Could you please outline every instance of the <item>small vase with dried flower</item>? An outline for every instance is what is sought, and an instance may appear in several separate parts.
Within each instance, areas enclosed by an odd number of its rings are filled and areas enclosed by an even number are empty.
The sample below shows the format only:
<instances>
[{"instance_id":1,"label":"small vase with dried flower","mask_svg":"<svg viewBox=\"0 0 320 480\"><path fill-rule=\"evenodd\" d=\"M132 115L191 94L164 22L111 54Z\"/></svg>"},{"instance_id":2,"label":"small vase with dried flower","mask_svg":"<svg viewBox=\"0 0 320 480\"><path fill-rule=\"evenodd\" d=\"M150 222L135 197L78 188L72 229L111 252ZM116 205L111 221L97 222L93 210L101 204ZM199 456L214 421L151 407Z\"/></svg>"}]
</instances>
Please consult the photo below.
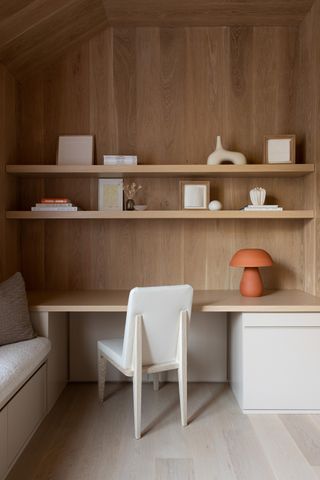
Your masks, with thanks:
<instances>
[{"instance_id":1,"label":"small vase with dried flower","mask_svg":"<svg viewBox=\"0 0 320 480\"><path fill-rule=\"evenodd\" d=\"M127 198L126 203L126 210L130 210L130 211L134 210L135 203L134 198L136 194L142 187L141 185L137 185L134 181L130 184L125 184L123 188L125 194Z\"/></svg>"}]
</instances>

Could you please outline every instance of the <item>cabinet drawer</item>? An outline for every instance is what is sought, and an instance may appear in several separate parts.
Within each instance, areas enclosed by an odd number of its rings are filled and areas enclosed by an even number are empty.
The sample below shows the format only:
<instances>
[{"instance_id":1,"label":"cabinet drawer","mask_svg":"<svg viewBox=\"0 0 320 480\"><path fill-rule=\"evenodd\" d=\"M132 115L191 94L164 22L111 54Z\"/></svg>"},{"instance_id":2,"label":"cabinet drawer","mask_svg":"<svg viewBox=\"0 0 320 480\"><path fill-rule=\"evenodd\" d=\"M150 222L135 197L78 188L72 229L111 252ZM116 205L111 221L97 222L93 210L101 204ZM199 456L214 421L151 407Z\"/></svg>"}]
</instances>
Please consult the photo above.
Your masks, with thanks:
<instances>
[{"instance_id":1,"label":"cabinet drawer","mask_svg":"<svg viewBox=\"0 0 320 480\"><path fill-rule=\"evenodd\" d=\"M29 438L37 427L44 416L46 411L46 365L43 365L12 399L7 406L7 438L8 454L7 458L8 466L12 463Z\"/></svg>"},{"instance_id":2,"label":"cabinet drawer","mask_svg":"<svg viewBox=\"0 0 320 480\"><path fill-rule=\"evenodd\" d=\"M4 475L7 469L7 407L4 407L0 412L0 477L1 479Z\"/></svg>"}]
</instances>

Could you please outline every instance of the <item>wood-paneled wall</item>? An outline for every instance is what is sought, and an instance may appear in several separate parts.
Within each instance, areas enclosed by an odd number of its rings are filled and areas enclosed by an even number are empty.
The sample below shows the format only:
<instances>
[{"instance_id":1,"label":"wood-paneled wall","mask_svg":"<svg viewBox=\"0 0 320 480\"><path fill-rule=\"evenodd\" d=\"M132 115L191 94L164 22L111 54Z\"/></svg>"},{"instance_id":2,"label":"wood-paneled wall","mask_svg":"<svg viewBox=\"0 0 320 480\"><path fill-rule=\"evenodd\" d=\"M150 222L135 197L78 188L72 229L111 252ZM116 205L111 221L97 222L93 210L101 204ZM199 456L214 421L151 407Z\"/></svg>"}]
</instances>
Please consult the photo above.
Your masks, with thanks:
<instances>
[{"instance_id":1,"label":"wood-paneled wall","mask_svg":"<svg viewBox=\"0 0 320 480\"><path fill-rule=\"evenodd\" d=\"M109 28L69 54L63 60L20 86L20 112L19 163L54 163L57 138L59 134L95 133L97 160L101 159L103 153L138 154L141 163L204 163L214 147L216 135L221 134L225 147L241 150L253 164L262 162L263 134L294 132L296 109L296 59L298 44L298 29L294 27L273 27L161 28ZM229 268L228 262L235 250L244 246L266 248L274 256L275 266L264 272L267 287L303 288L305 268L304 229L301 221L156 221L70 221L22 222L23 269L29 288L130 288L135 285L162 283L190 282L195 288L237 288L241 271ZM297 208L304 203L304 182L298 179L230 180L212 181L211 198L221 198L226 208L239 208L247 202L249 186L260 185L266 186L271 199L280 201L289 208ZM20 207L27 208L43 194L67 195L84 208L96 208L97 183L91 179L50 179L44 180L22 180ZM178 199L177 179L145 180L140 199L153 208L176 208Z\"/></svg>"},{"instance_id":2,"label":"wood-paneled wall","mask_svg":"<svg viewBox=\"0 0 320 480\"><path fill-rule=\"evenodd\" d=\"M16 192L16 180L7 176L5 172L5 165L8 163L16 163L16 157L16 82L8 72L5 67L0 64L0 281L4 280L20 268L19 255L20 257L19 230L18 222L10 222L5 219L5 214L6 210L14 207L17 203Z\"/></svg>"},{"instance_id":3,"label":"wood-paneled wall","mask_svg":"<svg viewBox=\"0 0 320 480\"><path fill-rule=\"evenodd\" d=\"M314 206L316 218L305 224L305 290L320 296L320 261L319 257L320 249L320 175L320 139L319 135L320 125L320 85L319 81L320 73L320 33L319 29L320 19L320 0L315 0L313 7L300 26L299 31L298 67L297 101L296 130L300 147L300 154L309 162L315 163L316 174L307 179L306 200Z\"/></svg>"}]
</instances>

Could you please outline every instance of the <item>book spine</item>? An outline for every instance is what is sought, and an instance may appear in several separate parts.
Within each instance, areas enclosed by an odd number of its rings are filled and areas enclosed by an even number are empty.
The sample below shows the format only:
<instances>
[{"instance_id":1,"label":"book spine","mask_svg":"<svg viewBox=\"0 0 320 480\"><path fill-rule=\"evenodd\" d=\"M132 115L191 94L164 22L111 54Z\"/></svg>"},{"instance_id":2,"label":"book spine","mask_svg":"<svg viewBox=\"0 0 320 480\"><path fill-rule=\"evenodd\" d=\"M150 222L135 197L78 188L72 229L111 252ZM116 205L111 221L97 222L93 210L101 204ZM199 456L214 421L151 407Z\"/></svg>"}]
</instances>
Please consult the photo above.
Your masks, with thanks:
<instances>
[{"instance_id":1,"label":"book spine","mask_svg":"<svg viewBox=\"0 0 320 480\"><path fill-rule=\"evenodd\" d=\"M70 200L66 198L42 198L40 202L42 204L65 204L70 203Z\"/></svg>"},{"instance_id":2,"label":"book spine","mask_svg":"<svg viewBox=\"0 0 320 480\"><path fill-rule=\"evenodd\" d=\"M57 206L55 207L44 207L46 208L40 207L31 207L31 211L49 212L52 211L59 212L57 211L64 212L77 211L78 209L78 207L65 207Z\"/></svg>"},{"instance_id":3,"label":"book spine","mask_svg":"<svg viewBox=\"0 0 320 480\"><path fill-rule=\"evenodd\" d=\"M71 203L59 203L55 202L51 203L45 202L47 203L36 203L36 207L47 209L47 208L54 207L58 206L62 208L73 207L73 204Z\"/></svg>"},{"instance_id":4,"label":"book spine","mask_svg":"<svg viewBox=\"0 0 320 480\"><path fill-rule=\"evenodd\" d=\"M282 207L272 208L250 208L246 207L242 210L247 211L270 211L268 212L275 211L282 211L283 209Z\"/></svg>"}]
</instances>

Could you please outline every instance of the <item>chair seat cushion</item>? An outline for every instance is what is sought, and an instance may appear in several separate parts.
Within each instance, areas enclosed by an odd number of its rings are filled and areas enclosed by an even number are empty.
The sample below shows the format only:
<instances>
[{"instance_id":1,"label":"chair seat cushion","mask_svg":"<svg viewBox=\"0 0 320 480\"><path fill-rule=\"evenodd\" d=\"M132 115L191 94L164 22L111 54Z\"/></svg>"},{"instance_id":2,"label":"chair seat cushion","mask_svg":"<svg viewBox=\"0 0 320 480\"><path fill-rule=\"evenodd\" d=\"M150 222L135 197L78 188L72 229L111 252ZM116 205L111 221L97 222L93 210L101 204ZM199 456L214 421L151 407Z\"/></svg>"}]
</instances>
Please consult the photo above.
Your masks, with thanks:
<instances>
[{"instance_id":1,"label":"chair seat cushion","mask_svg":"<svg viewBox=\"0 0 320 480\"><path fill-rule=\"evenodd\" d=\"M50 340L43 337L36 337L38 338L2 346L0 348L0 410L8 401L19 389L46 359L51 348Z\"/></svg>"},{"instance_id":2,"label":"chair seat cushion","mask_svg":"<svg viewBox=\"0 0 320 480\"><path fill-rule=\"evenodd\" d=\"M122 356L123 346L123 338L113 338L115 339L102 340L98 341L98 350L100 350L105 356L118 365L122 367L123 367L123 360Z\"/></svg>"}]
</instances>

